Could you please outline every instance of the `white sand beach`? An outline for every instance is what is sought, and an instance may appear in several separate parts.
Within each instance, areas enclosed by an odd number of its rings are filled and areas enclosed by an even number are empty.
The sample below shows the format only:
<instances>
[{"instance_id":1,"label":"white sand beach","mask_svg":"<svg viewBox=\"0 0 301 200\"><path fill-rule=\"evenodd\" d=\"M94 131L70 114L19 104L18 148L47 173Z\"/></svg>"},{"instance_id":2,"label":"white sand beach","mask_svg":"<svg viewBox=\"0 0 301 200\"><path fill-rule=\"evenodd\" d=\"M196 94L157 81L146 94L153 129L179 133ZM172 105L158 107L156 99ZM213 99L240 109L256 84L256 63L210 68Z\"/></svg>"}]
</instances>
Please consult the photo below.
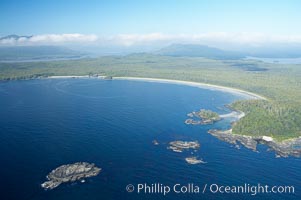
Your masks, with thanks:
<instances>
[{"instance_id":1,"label":"white sand beach","mask_svg":"<svg viewBox=\"0 0 301 200\"><path fill-rule=\"evenodd\" d=\"M250 92L234 88L221 86L210 84L202 83L187 81L173 80L167 79L147 78L127 77L113 77L113 79L122 80L131 80L138 81L157 82L162 83L177 84L184 85L201 88L213 90L217 90L225 92L228 92L237 95L250 99L259 99L266 100L266 98L260 95Z\"/></svg>"},{"instance_id":2,"label":"white sand beach","mask_svg":"<svg viewBox=\"0 0 301 200\"><path fill-rule=\"evenodd\" d=\"M113 77L113 79L118 80L129 80L138 81L151 82L155 82L173 84L185 85L195 87L212 90L217 90L225 92L227 92L250 99L259 99L266 100L266 98L260 95L250 92L239 89L228 87L215 85L211 84L201 83L189 81L174 80L168 79L150 78L130 77ZM106 76L90 77L89 75L79 76L74 75L71 75L67 76L50 76L46 78L54 79L75 78L98 78L102 79Z\"/></svg>"}]
</instances>

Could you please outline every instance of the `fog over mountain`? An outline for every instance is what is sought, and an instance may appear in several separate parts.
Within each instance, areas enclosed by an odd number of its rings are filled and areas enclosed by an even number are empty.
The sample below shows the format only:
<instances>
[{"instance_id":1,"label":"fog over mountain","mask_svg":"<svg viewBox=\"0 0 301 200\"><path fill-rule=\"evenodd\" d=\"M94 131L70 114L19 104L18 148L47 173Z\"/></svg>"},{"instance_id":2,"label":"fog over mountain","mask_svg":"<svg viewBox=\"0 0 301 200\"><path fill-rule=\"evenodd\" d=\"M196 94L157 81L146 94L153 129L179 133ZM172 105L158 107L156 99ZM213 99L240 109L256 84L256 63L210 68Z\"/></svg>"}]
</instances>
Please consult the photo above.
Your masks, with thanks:
<instances>
[{"instance_id":1,"label":"fog over mountain","mask_svg":"<svg viewBox=\"0 0 301 200\"><path fill-rule=\"evenodd\" d=\"M20 49L21 51L30 50L22 47L29 46L31 51L37 47L43 46L44 52L46 46L51 46L53 52L54 46L85 53L95 56L110 55L123 55L132 53L143 52L174 56L195 56L213 58L241 58L246 56L280 58L294 58L301 57L301 39L296 36L281 37L250 34L228 34L224 33L189 35L170 35L155 33L151 34L123 34L112 36L99 36L92 34L52 34L20 36L15 34L4 36L0 38L0 46L2 51L6 48L11 49ZM57 49L58 52L63 49ZM1 56L4 52L0 52Z\"/></svg>"}]
</instances>

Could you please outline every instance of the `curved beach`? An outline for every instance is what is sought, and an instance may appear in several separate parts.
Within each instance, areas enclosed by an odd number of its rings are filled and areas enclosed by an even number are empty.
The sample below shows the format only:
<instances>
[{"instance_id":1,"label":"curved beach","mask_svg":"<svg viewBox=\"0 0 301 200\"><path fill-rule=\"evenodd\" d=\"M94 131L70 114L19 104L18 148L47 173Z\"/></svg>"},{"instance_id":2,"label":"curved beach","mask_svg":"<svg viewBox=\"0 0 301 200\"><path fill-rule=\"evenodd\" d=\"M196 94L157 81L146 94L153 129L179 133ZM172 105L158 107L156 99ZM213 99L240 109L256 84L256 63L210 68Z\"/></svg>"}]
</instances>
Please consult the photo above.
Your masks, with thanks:
<instances>
[{"instance_id":1,"label":"curved beach","mask_svg":"<svg viewBox=\"0 0 301 200\"><path fill-rule=\"evenodd\" d=\"M266 98L260 95L254 93L239 89L228 87L221 86L210 84L187 81L175 80L168 79L148 78L128 77L113 77L113 79L122 80L132 80L136 81L155 82L164 83L175 84L184 85L201 88L206 89L224 91L222 92L227 92L244 97L250 99L259 99L266 100Z\"/></svg>"},{"instance_id":2,"label":"curved beach","mask_svg":"<svg viewBox=\"0 0 301 200\"><path fill-rule=\"evenodd\" d=\"M260 95L240 89L222 86L210 84L195 82L189 81L175 80L169 79L151 78L131 77L113 77L113 79L118 80L129 80L138 81L151 82L166 83L173 84L184 85L206 89L213 90L217 90L230 93L247 98L248 99L258 99L267 100L266 98ZM71 76L50 76L47 78L55 79L62 78L91 78L87 75L81 76L69 75ZM97 78L103 78L106 76L100 76Z\"/></svg>"}]
</instances>

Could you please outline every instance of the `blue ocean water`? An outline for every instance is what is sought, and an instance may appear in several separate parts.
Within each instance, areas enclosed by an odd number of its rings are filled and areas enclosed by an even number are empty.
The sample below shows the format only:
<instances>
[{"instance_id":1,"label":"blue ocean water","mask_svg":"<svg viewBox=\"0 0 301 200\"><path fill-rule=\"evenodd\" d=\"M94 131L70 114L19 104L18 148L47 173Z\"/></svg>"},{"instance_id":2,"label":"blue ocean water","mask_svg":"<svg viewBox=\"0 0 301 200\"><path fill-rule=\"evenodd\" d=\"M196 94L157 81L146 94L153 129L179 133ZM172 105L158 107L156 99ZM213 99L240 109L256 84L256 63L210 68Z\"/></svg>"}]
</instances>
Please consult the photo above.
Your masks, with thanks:
<instances>
[{"instance_id":1,"label":"blue ocean water","mask_svg":"<svg viewBox=\"0 0 301 200\"><path fill-rule=\"evenodd\" d=\"M259 153L253 152L245 148L237 149L227 143L218 140L207 133L208 129L217 128L225 129L230 127L230 120L223 120L213 125L195 126L184 124L187 113L203 108L210 109L219 113L225 113L230 112L223 106L241 98L232 94L219 91L207 90L186 86L160 83L118 80L109 81L94 79L46 79L42 80L12 81L0 83L0 190L0 199L7 200L31 200L70 199L74 200L125 199L300 199L301 161L297 158L276 158L273 152L266 151L265 146L259 146ZM184 186L190 183L200 186L202 191L205 184L215 184L229 186L246 184L255 185L259 183L263 185L286 185L295 187L295 194L214 194L207 190L197 194L187 193L183 194L171 193L166 195L158 194L128 193L125 188L129 184L136 186L144 183L151 185L157 183L172 187L178 183ZM40 186L46 179L46 175L53 169L64 164L82 161L94 163L103 169L98 176L88 179L83 183L79 182L61 185L56 189L48 191L43 190ZM175 140L198 140L202 147L193 155L205 160L207 164L190 165L185 162L185 157L191 156L191 152L176 153L167 149L169 142ZM159 146L153 145L152 140L158 140Z\"/></svg>"}]
</instances>

